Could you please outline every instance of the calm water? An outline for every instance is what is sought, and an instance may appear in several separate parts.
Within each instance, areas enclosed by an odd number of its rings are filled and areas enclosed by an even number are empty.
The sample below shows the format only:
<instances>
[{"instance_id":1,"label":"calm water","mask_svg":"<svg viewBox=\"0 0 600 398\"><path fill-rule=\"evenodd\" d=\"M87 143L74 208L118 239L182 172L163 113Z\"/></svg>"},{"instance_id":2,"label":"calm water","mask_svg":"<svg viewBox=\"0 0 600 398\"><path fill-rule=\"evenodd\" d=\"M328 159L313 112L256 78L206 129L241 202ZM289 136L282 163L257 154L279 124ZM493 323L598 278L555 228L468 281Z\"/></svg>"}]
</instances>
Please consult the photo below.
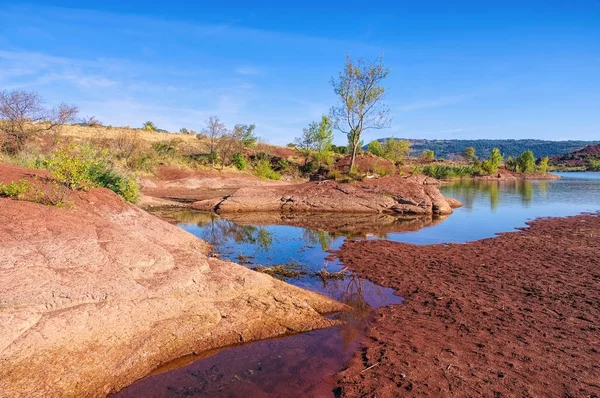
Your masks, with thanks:
<instances>
[{"instance_id":1,"label":"calm water","mask_svg":"<svg viewBox=\"0 0 600 398\"><path fill-rule=\"evenodd\" d=\"M330 296L353 306L353 313L345 315L349 323L344 326L225 349L205 359L187 358L193 363L142 380L121 392L121 396L165 397L170 396L241 396L264 397L297 396L334 396L331 376L342 369L344 364L356 350L362 323L372 308L402 302L392 291L348 274L345 279L324 281L313 274L323 269L333 272L343 269L339 262L328 260L328 250L339 248L347 237L374 239L387 239L417 244L472 241L525 226L527 221L540 217L572 215L600 210L600 173L564 173L561 180L550 181L480 182L459 182L442 187L443 194L461 200L464 206L447 218L399 219L387 216L346 216L342 215L283 217L271 215L238 216L231 221L212 214L184 211L171 214L182 228L211 243L220 257L253 267L291 264L306 274L287 282Z\"/></svg>"}]
</instances>

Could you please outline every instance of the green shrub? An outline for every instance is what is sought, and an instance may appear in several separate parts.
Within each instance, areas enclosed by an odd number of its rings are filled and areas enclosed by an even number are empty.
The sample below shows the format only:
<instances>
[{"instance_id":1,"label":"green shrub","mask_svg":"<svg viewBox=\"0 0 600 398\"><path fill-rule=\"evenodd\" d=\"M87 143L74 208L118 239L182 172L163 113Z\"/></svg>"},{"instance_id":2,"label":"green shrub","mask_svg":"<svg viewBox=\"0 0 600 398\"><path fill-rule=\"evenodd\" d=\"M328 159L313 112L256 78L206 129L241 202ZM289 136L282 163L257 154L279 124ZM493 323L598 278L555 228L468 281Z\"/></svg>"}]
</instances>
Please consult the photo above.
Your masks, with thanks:
<instances>
[{"instance_id":1,"label":"green shrub","mask_svg":"<svg viewBox=\"0 0 600 398\"><path fill-rule=\"evenodd\" d=\"M590 159L588 161L588 170L593 171L600 171L600 160Z\"/></svg>"},{"instance_id":2,"label":"green shrub","mask_svg":"<svg viewBox=\"0 0 600 398\"><path fill-rule=\"evenodd\" d=\"M243 170L247 167L247 163L245 158L243 154L241 153L234 153L232 157L232 164L239 170Z\"/></svg>"},{"instance_id":3,"label":"green shrub","mask_svg":"<svg viewBox=\"0 0 600 398\"><path fill-rule=\"evenodd\" d=\"M88 147L82 148L79 153L75 153L74 146L69 146L58 150L50 157L45 159L43 163L43 167L49 170L56 178L60 183L66 186L70 189L77 190L87 190L92 187L89 174L90 170L100 162L96 157L94 152Z\"/></svg>"},{"instance_id":4,"label":"green shrub","mask_svg":"<svg viewBox=\"0 0 600 398\"><path fill-rule=\"evenodd\" d=\"M18 181L13 181L7 184L0 183L0 196L12 197L20 200L24 198L27 194L31 192L33 188L32 184L25 180L20 180Z\"/></svg>"},{"instance_id":5,"label":"green shrub","mask_svg":"<svg viewBox=\"0 0 600 398\"><path fill-rule=\"evenodd\" d=\"M160 156L173 156L177 151L177 144L179 143L174 140L170 141L164 141L154 142L152 145L153 150Z\"/></svg>"},{"instance_id":6,"label":"green shrub","mask_svg":"<svg viewBox=\"0 0 600 398\"><path fill-rule=\"evenodd\" d=\"M450 165L432 164L434 165L419 166L414 169L414 173L418 173L423 174L427 176L439 179L447 179L467 177L471 177L476 174L476 168L470 165Z\"/></svg>"},{"instance_id":7,"label":"green shrub","mask_svg":"<svg viewBox=\"0 0 600 398\"><path fill-rule=\"evenodd\" d=\"M89 147L83 147L77 153L72 145L58 150L50 157L43 162L43 167L49 170L60 184L72 190L89 190L92 186L104 187L113 191L128 201L132 202L136 201L139 195L139 189L135 180L132 176L126 176L122 175L111 166L106 159L106 153L100 153Z\"/></svg>"},{"instance_id":8,"label":"green shrub","mask_svg":"<svg viewBox=\"0 0 600 398\"><path fill-rule=\"evenodd\" d=\"M384 149L380 142L376 140L374 140L369 143L367 151L372 154L379 157L383 157L384 155Z\"/></svg>"},{"instance_id":9,"label":"green shrub","mask_svg":"<svg viewBox=\"0 0 600 398\"><path fill-rule=\"evenodd\" d=\"M428 149L426 150L425 150L421 153L420 158L424 161L431 161L435 160L435 155L433 150Z\"/></svg>"},{"instance_id":10,"label":"green shrub","mask_svg":"<svg viewBox=\"0 0 600 398\"><path fill-rule=\"evenodd\" d=\"M288 159L282 158L278 161L277 166L277 170L284 173L290 170L292 166L292 163L287 160Z\"/></svg>"},{"instance_id":11,"label":"green shrub","mask_svg":"<svg viewBox=\"0 0 600 398\"><path fill-rule=\"evenodd\" d=\"M125 176L121 175L104 163L97 163L89 171L89 180L96 186L108 188L129 202L136 202L139 197L139 188L133 176Z\"/></svg>"},{"instance_id":12,"label":"green shrub","mask_svg":"<svg viewBox=\"0 0 600 398\"><path fill-rule=\"evenodd\" d=\"M537 170L541 173L545 174L548 172L549 164L549 157L547 156L542 158L541 158L537 166Z\"/></svg>"},{"instance_id":13,"label":"green shrub","mask_svg":"<svg viewBox=\"0 0 600 398\"><path fill-rule=\"evenodd\" d=\"M388 166L379 166L375 165L377 166L373 166L373 172L378 175L381 176L386 176L392 174L393 174L394 170Z\"/></svg>"},{"instance_id":14,"label":"green shrub","mask_svg":"<svg viewBox=\"0 0 600 398\"><path fill-rule=\"evenodd\" d=\"M269 161L262 159L257 162L255 169L256 175L262 178L277 180L281 179L281 175L273 170Z\"/></svg>"},{"instance_id":15,"label":"green shrub","mask_svg":"<svg viewBox=\"0 0 600 398\"><path fill-rule=\"evenodd\" d=\"M506 160L505 162L505 166L507 170L514 172L518 172L519 167L518 164L517 160L512 157L509 156Z\"/></svg>"}]
</instances>

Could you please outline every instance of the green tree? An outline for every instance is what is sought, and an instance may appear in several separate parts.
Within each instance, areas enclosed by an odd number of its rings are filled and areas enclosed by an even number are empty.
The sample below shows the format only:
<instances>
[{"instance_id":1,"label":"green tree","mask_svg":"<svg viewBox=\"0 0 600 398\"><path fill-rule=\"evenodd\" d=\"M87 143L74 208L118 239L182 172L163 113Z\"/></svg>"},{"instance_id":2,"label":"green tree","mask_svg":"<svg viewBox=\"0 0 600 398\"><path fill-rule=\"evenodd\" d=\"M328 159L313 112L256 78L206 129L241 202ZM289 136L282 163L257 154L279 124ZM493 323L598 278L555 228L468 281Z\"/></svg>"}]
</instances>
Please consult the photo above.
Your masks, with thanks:
<instances>
[{"instance_id":1,"label":"green tree","mask_svg":"<svg viewBox=\"0 0 600 398\"><path fill-rule=\"evenodd\" d=\"M523 152L519 157L518 161L519 171L525 173L531 173L535 172L536 167L535 162L535 157L532 151L528 150Z\"/></svg>"},{"instance_id":2,"label":"green tree","mask_svg":"<svg viewBox=\"0 0 600 398\"><path fill-rule=\"evenodd\" d=\"M355 62L347 55L345 68L339 75L337 79L332 79L332 85L335 93L339 99L339 104L331 109L331 113L335 121L335 127L347 135L351 157L350 171L354 168L356 155L360 147L361 137L364 130L385 128L390 126L389 109L383 102L386 90L381 83L389 73L389 69L384 66L382 57L373 63L367 63L360 58Z\"/></svg>"},{"instance_id":3,"label":"green tree","mask_svg":"<svg viewBox=\"0 0 600 398\"><path fill-rule=\"evenodd\" d=\"M475 148L471 146L468 146L463 152L463 157L468 161L476 161L477 159Z\"/></svg>"},{"instance_id":4,"label":"green tree","mask_svg":"<svg viewBox=\"0 0 600 398\"><path fill-rule=\"evenodd\" d=\"M492 149L490 157L486 160L482 162L481 166L483 170L486 174L493 174L497 172L499 168L502 163L503 157L498 148Z\"/></svg>"},{"instance_id":5,"label":"green tree","mask_svg":"<svg viewBox=\"0 0 600 398\"><path fill-rule=\"evenodd\" d=\"M384 157L390 160L396 164L400 163L404 158L411 150L411 145L409 141L405 140L397 140L392 137L387 140L385 144L384 151Z\"/></svg>"},{"instance_id":6,"label":"green tree","mask_svg":"<svg viewBox=\"0 0 600 398\"><path fill-rule=\"evenodd\" d=\"M541 158L538 164L537 168L539 172L545 174L548 172L549 162L549 157L547 156L542 158Z\"/></svg>"},{"instance_id":7,"label":"green tree","mask_svg":"<svg viewBox=\"0 0 600 398\"><path fill-rule=\"evenodd\" d=\"M157 131L157 128L155 124L151 121L148 121L144 123L142 127L142 130L147 131Z\"/></svg>"},{"instance_id":8,"label":"green tree","mask_svg":"<svg viewBox=\"0 0 600 398\"><path fill-rule=\"evenodd\" d=\"M509 156L506 160L505 162L505 166L507 170L515 172L517 172L519 167L517 159L512 158L514 157Z\"/></svg>"},{"instance_id":9,"label":"green tree","mask_svg":"<svg viewBox=\"0 0 600 398\"><path fill-rule=\"evenodd\" d=\"M384 149L380 142L376 140L374 140L369 143L367 151L372 154L376 156L383 157L384 155Z\"/></svg>"},{"instance_id":10,"label":"green tree","mask_svg":"<svg viewBox=\"0 0 600 398\"><path fill-rule=\"evenodd\" d=\"M424 161L434 161L435 159L435 155L433 150L427 149L421 153L420 158Z\"/></svg>"},{"instance_id":11,"label":"green tree","mask_svg":"<svg viewBox=\"0 0 600 398\"><path fill-rule=\"evenodd\" d=\"M248 148L252 146L257 142L258 138L254 133L255 127L257 127L253 124L248 125L238 124L233 128L240 131L241 137L241 142L244 148Z\"/></svg>"},{"instance_id":12,"label":"green tree","mask_svg":"<svg viewBox=\"0 0 600 398\"><path fill-rule=\"evenodd\" d=\"M303 129L303 133L301 137L296 138L295 143L297 148L299 148L305 157L305 166L307 163L310 155L314 154L319 163L327 160L330 156L333 137L333 132L331 119L327 115L323 115L319 122L311 122L308 128Z\"/></svg>"}]
</instances>

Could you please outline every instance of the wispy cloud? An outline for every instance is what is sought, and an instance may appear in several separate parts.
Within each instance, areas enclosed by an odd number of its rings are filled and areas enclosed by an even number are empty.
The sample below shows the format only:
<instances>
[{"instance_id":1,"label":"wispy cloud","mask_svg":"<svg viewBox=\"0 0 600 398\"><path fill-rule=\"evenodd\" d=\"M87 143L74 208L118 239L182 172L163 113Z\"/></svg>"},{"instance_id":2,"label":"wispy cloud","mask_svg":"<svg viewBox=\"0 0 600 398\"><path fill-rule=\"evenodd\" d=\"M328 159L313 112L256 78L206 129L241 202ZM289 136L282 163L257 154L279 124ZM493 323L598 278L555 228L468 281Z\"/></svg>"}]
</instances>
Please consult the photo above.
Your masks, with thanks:
<instances>
[{"instance_id":1,"label":"wispy cloud","mask_svg":"<svg viewBox=\"0 0 600 398\"><path fill-rule=\"evenodd\" d=\"M262 73L261 69L257 67L249 66L241 66L236 69L236 73L243 75L258 75Z\"/></svg>"},{"instance_id":2,"label":"wispy cloud","mask_svg":"<svg viewBox=\"0 0 600 398\"><path fill-rule=\"evenodd\" d=\"M416 101L402 105L397 108L398 111L404 112L427 109L441 107L456 104L464 101L471 97L471 95L461 94L462 95L444 96L432 99Z\"/></svg>"}]
</instances>

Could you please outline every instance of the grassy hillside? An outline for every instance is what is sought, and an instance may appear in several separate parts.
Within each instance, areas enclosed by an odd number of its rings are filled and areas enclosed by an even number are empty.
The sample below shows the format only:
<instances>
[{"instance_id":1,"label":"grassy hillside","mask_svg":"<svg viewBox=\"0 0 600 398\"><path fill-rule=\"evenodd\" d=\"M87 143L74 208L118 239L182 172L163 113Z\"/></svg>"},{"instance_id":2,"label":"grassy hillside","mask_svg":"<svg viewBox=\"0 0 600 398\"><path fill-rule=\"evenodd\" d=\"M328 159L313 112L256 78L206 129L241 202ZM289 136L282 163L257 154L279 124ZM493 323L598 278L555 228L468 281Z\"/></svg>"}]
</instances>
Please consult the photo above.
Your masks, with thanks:
<instances>
[{"instance_id":1,"label":"grassy hillside","mask_svg":"<svg viewBox=\"0 0 600 398\"><path fill-rule=\"evenodd\" d=\"M479 158L486 158L490 155L492 148L499 148L502 154L506 157L510 156L517 157L523 152L527 150L532 150L536 157L555 156L560 156L567 153L579 150L588 145L600 144L600 141L555 141L528 139L514 140L445 140L424 140L407 139L412 144L412 150L411 154L416 156L425 150L433 150L437 158L452 158L461 154L465 148L471 146L475 148L476 154ZM384 141L388 138L382 138L377 141Z\"/></svg>"}]
</instances>

